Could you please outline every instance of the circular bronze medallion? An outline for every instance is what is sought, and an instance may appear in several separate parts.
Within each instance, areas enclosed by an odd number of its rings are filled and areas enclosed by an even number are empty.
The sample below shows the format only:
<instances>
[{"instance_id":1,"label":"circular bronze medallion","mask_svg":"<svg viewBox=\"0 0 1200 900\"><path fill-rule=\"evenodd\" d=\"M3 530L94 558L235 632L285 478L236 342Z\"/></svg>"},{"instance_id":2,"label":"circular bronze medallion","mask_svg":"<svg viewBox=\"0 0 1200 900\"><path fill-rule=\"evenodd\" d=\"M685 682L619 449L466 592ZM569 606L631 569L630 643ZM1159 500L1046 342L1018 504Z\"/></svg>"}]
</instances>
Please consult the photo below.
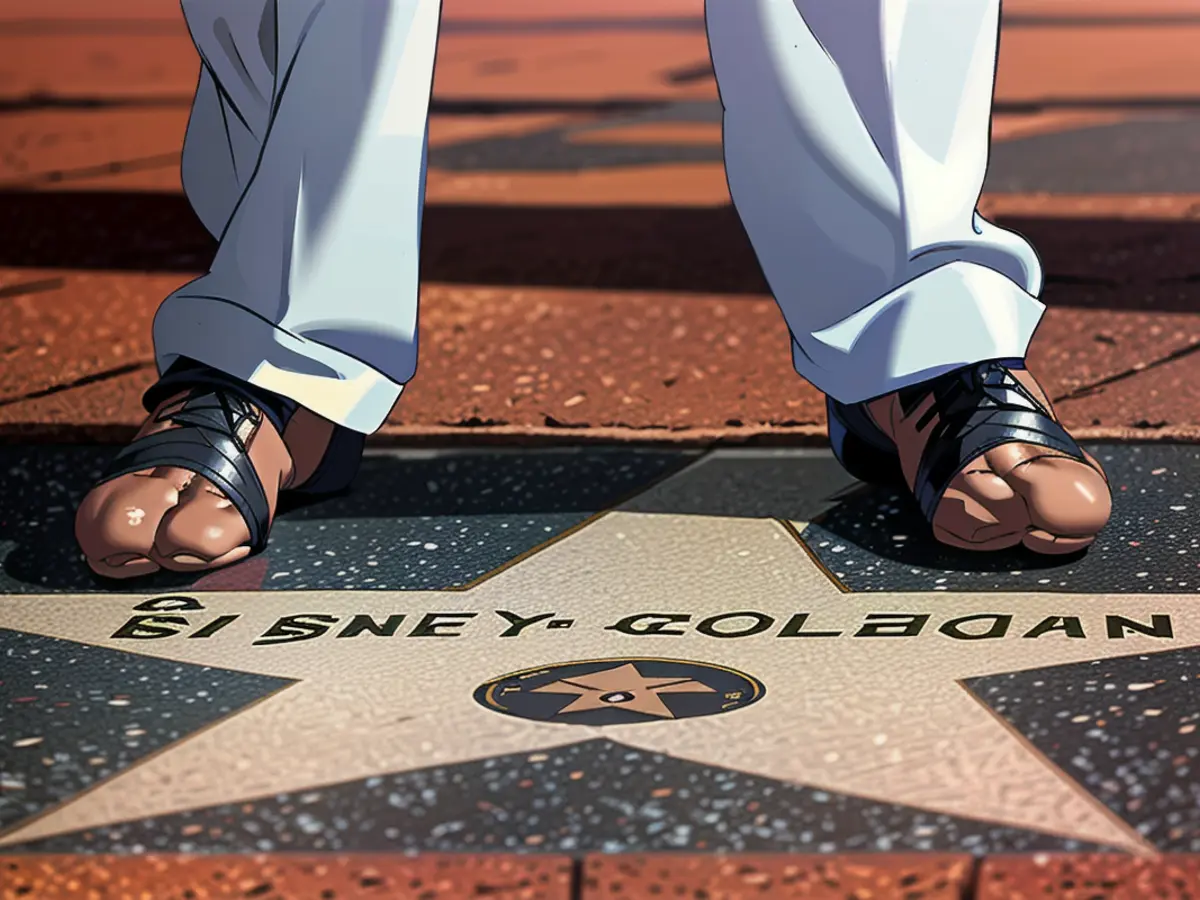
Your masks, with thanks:
<instances>
[{"instance_id":1,"label":"circular bronze medallion","mask_svg":"<svg viewBox=\"0 0 1200 900\"><path fill-rule=\"evenodd\" d=\"M528 669L488 681L473 692L476 702L497 712L529 720L591 726L621 725L714 715L743 708L763 698L766 688L755 678L726 667L691 661L644 658L621 658L560 663Z\"/></svg>"}]
</instances>

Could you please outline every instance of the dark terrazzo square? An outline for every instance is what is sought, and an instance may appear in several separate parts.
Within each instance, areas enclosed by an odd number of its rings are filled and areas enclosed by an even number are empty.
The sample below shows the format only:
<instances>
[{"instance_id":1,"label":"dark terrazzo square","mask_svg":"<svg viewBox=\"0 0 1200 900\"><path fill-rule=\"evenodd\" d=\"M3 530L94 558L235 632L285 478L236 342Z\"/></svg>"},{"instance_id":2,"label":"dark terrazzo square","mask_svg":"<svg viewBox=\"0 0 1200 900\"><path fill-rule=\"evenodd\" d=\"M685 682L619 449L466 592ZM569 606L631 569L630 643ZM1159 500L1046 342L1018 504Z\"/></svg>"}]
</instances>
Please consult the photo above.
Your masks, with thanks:
<instances>
[{"instance_id":1,"label":"dark terrazzo square","mask_svg":"<svg viewBox=\"0 0 1200 900\"><path fill-rule=\"evenodd\" d=\"M1191 593L1200 591L1200 448L1187 445L1097 445L1089 448L1103 464L1113 489L1113 512L1109 524L1087 552L1066 557L1047 557L1020 550L981 554L955 550L937 543L910 495L892 488L869 487L854 493L804 530L803 539L812 551L846 587L855 592L1014 591L1089 593Z\"/></svg>"},{"instance_id":2,"label":"dark terrazzo square","mask_svg":"<svg viewBox=\"0 0 1200 900\"><path fill-rule=\"evenodd\" d=\"M1162 852L1200 853L1200 646L1178 650L1052 667L968 679L965 686L1049 758Z\"/></svg>"},{"instance_id":3,"label":"dark terrazzo square","mask_svg":"<svg viewBox=\"0 0 1200 900\"><path fill-rule=\"evenodd\" d=\"M956 851L974 853L1089 850L1092 846L1055 836L804 787L646 752L601 739L553 749L371 778L241 803L235 803L50 838L5 852L104 853L384 852L393 851L462 852L492 851L557 853L685 851L752 852Z\"/></svg>"},{"instance_id":4,"label":"dark terrazzo square","mask_svg":"<svg viewBox=\"0 0 1200 900\"><path fill-rule=\"evenodd\" d=\"M264 589L281 590L339 589L346 590L437 590L464 586L585 521L588 514L548 513L531 517L495 516L331 520L312 527L290 520L279 521L273 532Z\"/></svg>"},{"instance_id":5,"label":"dark terrazzo square","mask_svg":"<svg viewBox=\"0 0 1200 900\"><path fill-rule=\"evenodd\" d=\"M431 457L369 454L351 491L300 507L282 509L264 557L230 569L228 583L246 589L270 590L331 589L432 590L463 586L531 551L692 461L696 455L682 452L592 449L581 450L444 454ZM0 593L104 592L115 593L181 589L194 584L202 576L163 573L133 582L108 582L94 576L83 562L73 539L74 510L115 450L108 448L0 446L0 471L6 488L0 495ZM239 584L237 574L255 571L254 584Z\"/></svg>"},{"instance_id":6,"label":"dark terrazzo square","mask_svg":"<svg viewBox=\"0 0 1200 900\"><path fill-rule=\"evenodd\" d=\"M654 514L743 518L769 518L806 521L833 502L839 493L856 485L854 478L845 471L829 451L805 448L756 452L714 450L702 461L652 491L642 494L621 506L621 511Z\"/></svg>"},{"instance_id":7,"label":"dark terrazzo square","mask_svg":"<svg viewBox=\"0 0 1200 900\"><path fill-rule=\"evenodd\" d=\"M992 144L984 191L1016 193L1048 192L1061 194L1164 193L1200 193L1200 116L1183 113L1162 113L1139 116L1117 123L1037 135Z\"/></svg>"},{"instance_id":8,"label":"dark terrazzo square","mask_svg":"<svg viewBox=\"0 0 1200 900\"><path fill-rule=\"evenodd\" d=\"M0 630L0 833L123 770L149 755L291 684L289 680L164 660L6 629Z\"/></svg>"}]
</instances>

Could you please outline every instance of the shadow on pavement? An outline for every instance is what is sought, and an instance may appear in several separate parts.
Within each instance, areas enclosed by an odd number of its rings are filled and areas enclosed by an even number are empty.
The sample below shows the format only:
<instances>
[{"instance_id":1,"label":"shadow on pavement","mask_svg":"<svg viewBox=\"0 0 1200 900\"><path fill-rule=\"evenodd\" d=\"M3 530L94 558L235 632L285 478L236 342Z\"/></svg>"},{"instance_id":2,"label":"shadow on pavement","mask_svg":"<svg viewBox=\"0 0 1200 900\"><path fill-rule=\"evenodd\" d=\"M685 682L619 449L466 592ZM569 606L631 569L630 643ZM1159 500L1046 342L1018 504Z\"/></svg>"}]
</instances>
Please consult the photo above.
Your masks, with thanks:
<instances>
[{"instance_id":1,"label":"shadow on pavement","mask_svg":"<svg viewBox=\"0 0 1200 900\"><path fill-rule=\"evenodd\" d=\"M272 564L260 573L274 589L299 589L296 572L309 572L317 587L427 590L460 587L566 533L685 465L695 454L617 449L585 452L567 450L530 453L458 453L432 457L367 456L351 491L300 504L282 504L266 554ZM163 573L130 582L104 580L90 573L74 541L74 511L115 452L115 448L68 446L0 446L0 472L5 480L0 505L0 593L153 591L193 585L200 576Z\"/></svg>"},{"instance_id":2,"label":"shadow on pavement","mask_svg":"<svg viewBox=\"0 0 1200 900\"><path fill-rule=\"evenodd\" d=\"M714 294L760 294L768 291L752 249L732 207L515 207L472 205L430 205L425 216L422 277L430 281L479 285L675 291ZM194 217L184 197L173 193L0 192L0 266L43 268L87 268L144 272L198 272L206 267L216 245ZM1195 312L1195 299L1183 290L1200 282L1196 251L1200 244L1200 222L1099 219L1009 218L1000 222L1030 238L1046 265L1050 293L1060 284L1104 287L1096 292L1074 290L1052 302L1095 308ZM1125 284L1138 284L1137 289L1121 291ZM1148 293L1147 284L1162 288Z\"/></svg>"},{"instance_id":3,"label":"shadow on pavement","mask_svg":"<svg viewBox=\"0 0 1200 900\"><path fill-rule=\"evenodd\" d=\"M73 541L74 510L114 450L94 447L0 447L5 490L0 499L0 593L143 592L179 589L206 578L203 590L441 590L465 587L588 523L597 513L616 508L623 514L796 522L806 549L841 588L856 592L929 593L939 591L1118 594L1197 593L1200 541L1191 495L1200 476L1200 447L1150 444L1093 446L1115 489L1112 521L1088 553L1046 558L1021 550L990 553L959 551L937 544L907 491L856 485L827 452L800 451L718 453L702 458L678 451L620 448L368 456L351 492L282 510L265 554L225 570L220 586L210 583L214 575L186 576L167 574L133 582L109 583L92 576Z\"/></svg>"}]
</instances>

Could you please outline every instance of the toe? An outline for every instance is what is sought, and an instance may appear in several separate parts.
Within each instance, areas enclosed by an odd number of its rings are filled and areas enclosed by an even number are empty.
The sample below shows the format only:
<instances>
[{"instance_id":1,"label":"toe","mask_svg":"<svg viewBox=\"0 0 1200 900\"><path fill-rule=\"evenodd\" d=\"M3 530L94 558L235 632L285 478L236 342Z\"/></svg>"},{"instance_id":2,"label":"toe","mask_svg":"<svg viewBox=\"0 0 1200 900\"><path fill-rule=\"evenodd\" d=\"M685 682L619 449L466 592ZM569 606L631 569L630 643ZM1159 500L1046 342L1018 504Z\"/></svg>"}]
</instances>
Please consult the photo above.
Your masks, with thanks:
<instances>
[{"instance_id":1,"label":"toe","mask_svg":"<svg viewBox=\"0 0 1200 900\"><path fill-rule=\"evenodd\" d=\"M1060 537L1039 529L1033 529L1024 536L1022 543L1029 550L1046 555L1066 555L1084 550L1094 542L1094 536L1081 538L1071 537Z\"/></svg>"},{"instance_id":2,"label":"toe","mask_svg":"<svg viewBox=\"0 0 1200 900\"><path fill-rule=\"evenodd\" d=\"M954 479L939 505L932 524L935 535L941 542L963 549L998 550L1022 544L1034 552L1057 555L1073 553L1086 548L1105 525L1111 510L1111 498L1107 482L1098 467L1067 457L1046 454L1045 449L1027 445L1007 445L971 463Z\"/></svg>"},{"instance_id":3,"label":"toe","mask_svg":"<svg viewBox=\"0 0 1200 900\"><path fill-rule=\"evenodd\" d=\"M137 555L119 555L100 560L87 559L88 566L94 573L103 577L117 580L144 576L159 571L159 565L145 556Z\"/></svg>"},{"instance_id":4,"label":"toe","mask_svg":"<svg viewBox=\"0 0 1200 900\"><path fill-rule=\"evenodd\" d=\"M1082 539L1090 541L1106 524L1111 513L1111 495L1105 477L1092 466L1078 460L1064 457L1041 457L1019 465L1005 479L1024 500L1027 507L1032 532L1042 532L1056 539Z\"/></svg>"},{"instance_id":5,"label":"toe","mask_svg":"<svg viewBox=\"0 0 1200 900\"><path fill-rule=\"evenodd\" d=\"M935 534L942 542L966 549L995 550L1013 546L1020 542L1029 521L1024 503L1011 487L981 460L976 460L966 467L952 482L940 501L932 523Z\"/></svg>"},{"instance_id":6,"label":"toe","mask_svg":"<svg viewBox=\"0 0 1200 900\"><path fill-rule=\"evenodd\" d=\"M176 487L166 480L141 474L129 474L100 485L88 493L77 512L75 526L76 539L92 570L110 577L130 577L152 571L158 567L149 559L156 532L165 514L175 506L179 497Z\"/></svg>"},{"instance_id":7,"label":"toe","mask_svg":"<svg viewBox=\"0 0 1200 900\"><path fill-rule=\"evenodd\" d=\"M995 535L999 521L976 499L968 493L956 487L952 487L943 494L932 523L936 531L953 538L956 543L971 545L987 541Z\"/></svg>"},{"instance_id":8,"label":"toe","mask_svg":"<svg viewBox=\"0 0 1200 900\"><path fill-rule=\"evenodd\" d=\"M236 561L248 555L250 535L248 527L236 507L206 479L197 476L183 492L179 504L164 516L153 544L152 557L165 568L178 571L189 571L210 568Z\"/></svg>"}]
</instances>

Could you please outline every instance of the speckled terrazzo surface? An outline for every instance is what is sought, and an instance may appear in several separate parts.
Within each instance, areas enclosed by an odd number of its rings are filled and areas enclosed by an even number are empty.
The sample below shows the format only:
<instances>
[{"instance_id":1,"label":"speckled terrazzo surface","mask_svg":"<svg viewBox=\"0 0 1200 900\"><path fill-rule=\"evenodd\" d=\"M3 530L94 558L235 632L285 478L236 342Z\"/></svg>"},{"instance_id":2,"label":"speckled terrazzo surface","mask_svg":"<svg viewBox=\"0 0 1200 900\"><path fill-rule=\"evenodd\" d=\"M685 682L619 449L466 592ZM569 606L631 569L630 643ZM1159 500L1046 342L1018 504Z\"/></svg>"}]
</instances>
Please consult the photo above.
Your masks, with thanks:
<instances>
[{"instance_id":1,"label":"speckled terrazzo surface","mask_svg":"<svg viewBox=\"0 0 1200 900\"><path fill-rule=\"evenodd\" d=\"M889 488L866 488L846 498L803 532L805 542L843 585L853 591L1047 591L1071 593L1192 593L1200 591L1200 448L1186 445L1147 444L1088 447L1103 464L1113 489L1113 513L1109 524L1086 554L1059 558L1041 557L1021 550L983 554L954 551L932 541L926 524L909 497Z\"/></svg>"},{"instance_id":2,"label":"speckled terrazzo surface","mask_svg":"<svg viewBox=\"0 0 1200 900\"><path fill-rule=\"evenodd\" d=\"M1200 853L1200 648L1194 648L1010 673L966 680L964 685L1047 756L1161 851Z\"/></svg>"},{"instance_id":3,"label":"speckled terrazzo surface","mask_svg":"<svg viewBox=\"0 0 1200 900\"><path fill-rule=\"evenodd\" d=\"M353 589L364 590L436 590L463 586L551 540L689 462L691 455L673 452L596 450L576 451L369 455L351 492L281 512L264 555L244 566L231 568L237 588L275 590ZM0 446L0 473L4 473L5 492L0 493L0 593L112 592L175 589L197 583L198 577L163 573L134 584L100 582L85 567L73 542L73 512L93 479L97 478L113 450L71 447L36 449Z\"/></svg>"},{"instance_id":4,"label":"speckled terrazzo surface","mask_svg":"<svg viewBox=\"0 0 1200 900\"><path fill-rule=\"evenodd\" d=\"M616 503L629 512L745 518L804 519L823 512L802 534L813 553L850 591L1043 591L1074 593L1192 593L1200 587L1200 448L1184 445L1148 444L1094 446L1114 486L1114 514L1095 545L1085 555L1049 559L1020 551L983 554L959 552L936 543L910 498L893 490L873 487L858 490L827 452L807 450L759 453L720 450L707 457L671 451L600 450L371 455L350 493L280 513L266 554L213 576L185 576L163 573L135 585L103 583L88 572L73 545L73 509L112 450L70 447L39 450L0 446L0 472L5 472L7 489L0 498L0 593L156 591L199 585L208 590L435 590L465 586L576 527ZM650 494L645 489L679 470L687 470Z\"/></svg>"},{"instance_id":5,"label":"speckled terrazzo surface","mask_svg":"<svg viewBox=\"0 0 1200 900\"><path fill-rule=\"evenodd\" d=\"M47 839L24 847L5 847L5 852L275 852L420 850L424 851L617 852L704 850L818 852L955 850L974 854L1089 849L1077 841L794 785L650 753L608 741L594 740L533 754L506 757L338 784L319 789L125 824Z\"/></svg>"},{"instance_id":6,"label":"speckled terrazzo surface","mask_svg":"<svg viewBox=\"0 0 1200 900\"><path fill-rule=\"evenodd\" d=\"M1047 816L1029 817L981 791L980 804L957 805L871 781L865 756L832 752L840 782L766 765L735 771L762 746L736 744L736 758L659 743L639 749L604 739L516 753L502 731L526 725L485 721L465 753L390 758L368 770L330 764L298 782L256 782L159 806L103 807L127 782L95 783L144 762L130 777L153 777L167 756L147 756L293 682L228 671L241 666L306 680L302 691L283 691L278 702L333 688L301 673L346 663L332 647L300 666L319 644L298 644L259 669L244 661L210 669L6 631L0 689L12 692L0 729L6 781L0 829L34 822L5 852L521 852L947 852L975 854L1126 849L1131 839L1166 850L1196 851L1197 650L1176 596L1174 648L1142 657L1129 656L1132 643L1111 647L1105 662L1014 673L1021 666L1104 656L1069 639L1019 662L965 661L913 701L927 703L927 718L911 721L912 745L894 736L918 779L935 779L942 750L923 744L922 723L961 700L966 707L940 719L1001 743L1011 727L1010 767L1024 765L1012 789L1045 775L1038 791L1062 789L1064 799ZM803 533L813 553L854 590L920 591L934 605L937 591L1044 590L1049 576L1063 593L1187 594L1197 539L1189 529L1190 485L1200 480L1200 451L1181 446L1097 447L1118 495L1113 524L1090 554L1037 568L939 549L923 530L910 501L873 488L856 488L827 453L810 450L725 450L706 455L630 450L394 454L370 456L354 492L283 512L268 554L225 572L231 589L247 592L234 611L250 616L256 602L280 605L276 616L303 610L288 591L369 588L408 590L463 584L582 524L580 536L515 571L529 573L603 534L613 519L586 524L595 513L610 508L650 536L672 525L698 537L728 529L774 536L774 562L811 581L789 604L818 604L820 615L836 619L838 606L875 602L832 591L798 544L769 519L821 522ZM70 548L51 544L102 457L84 447L32 455L9 449L8 473L18 488L2 500L6 578L35 573L71 591ZM545 656L526 655L534 632L498 652L491 674L574 665L568 676L593 675L597 656L620 652L610 634ZM813 659L760 657L747 670L766 683L768 701ZM815 739L855 741L866 709L813 725ZM28 608L56 598L11 596L10 628L51 628ZM779 584L748 580L721 594L762 603L778 601ZM721 722L713 747L766 740L764 729ZM740 658L711 658L718 644L678 658L738 669ZM701 556L701 601L711 592L713 556ZM185 771L194 770L197 742L173 749ZM783 752L809 737L807 719L797 719ZM122 617L133 600L88 596L71 604L120 604ZM691 721L645 724L686 737ZM965 745L955 750L963 766L985 765ZM243 653L232 630L220 653ZM671 538L653 554L653 567L676 546ZM741 688L717 686L722 705ZM408 683L403 661L389 683ZM80 804L38 815L72 797ZM156 594L162 587L140 584L130 590ZM840 562L863 560L862 575ZM1139 600L1119 597L1113 613ZM1077 801L1085 812L1058 814ZM169 653L189 653L186 638ZM163 686L143 699L143 684Z\"/></svg>"},{"instance_id":7,"label":"speckled terrazzo surface","mask_svg":"<svg viewBox=\"0 0 1200 900\"><path fill-rule=\"evenodd\" d=\"M0 833L134 764L141 759L291 684L282 679L158 659L0 628Z\"/></svg>"}]
</instances>

